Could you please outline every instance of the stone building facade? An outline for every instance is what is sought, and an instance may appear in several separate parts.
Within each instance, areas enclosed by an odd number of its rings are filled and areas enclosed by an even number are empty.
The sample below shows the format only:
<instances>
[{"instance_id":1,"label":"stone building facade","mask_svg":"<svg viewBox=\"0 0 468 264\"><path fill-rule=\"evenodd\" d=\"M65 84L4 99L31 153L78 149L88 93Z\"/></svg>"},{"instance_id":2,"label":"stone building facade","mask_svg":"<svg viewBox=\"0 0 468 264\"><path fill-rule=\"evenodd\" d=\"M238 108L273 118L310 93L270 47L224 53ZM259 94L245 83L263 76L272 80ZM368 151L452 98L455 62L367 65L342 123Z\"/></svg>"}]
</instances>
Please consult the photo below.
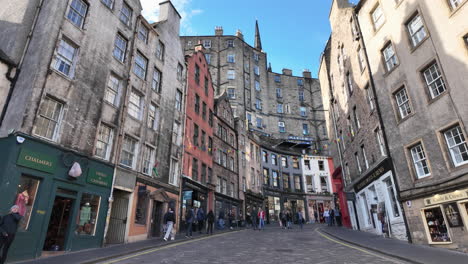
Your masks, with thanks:
<instances>
[{"instance_id":1,"label":"stone building facade","mask_svg":"<svg viewBox=\"0 0 468 264\"><path fill-rule=\"evenodd\" d=\"M369 1L360 1L356 9L363 40L366 44L370 70L373 79L389 145L389 149L394 165L400 189L400 198L403 203L412 241L419 244L427 244L466 251L468 250L468 198L467 194L468 180L467 124L468 112L466 91L468 68L468 45L467 41L468 27L468 10L467 1L422 1L418 0L396 1Z\"/></svg>"},{"instance_id":2,"label":"stone building facade","mask_svg":"<svg viewBox=\"0 0 468 264\"><path fill-rule=\"evenodd\" d=\"M334 163L340 165L345 183L345 191L349 193L347 202L353 227L378 234L384 234L406 240L406 230L401 206L397 199L397 189L392 161L389 155L381 114L375 93L375 88L366 58L365 51L366 46L359 34L359 29L353 6L345 0L335 0L332 5L329 17L332 33L326 45L321 61L319 76L325 108L329 110L327 118L328 124L328 131L334 142L330 149L333 153Z\"/></svg>"},{"instance_id":3,"label":"stone building facade","mask_svg":"<svg viewBox=\"0 0 468 264\"><path fill-rule=\"evenodd\" d=\"M92 209L99 208L99 218L94 220L96 232L92 240L83 240L78 234L61 241L61 250L72 250L101 246L104 238L109 243L121 243L160 235L163 212L170 206L176 206L178 199L182 141L185 83L185 63L179 36L180 16L169 1L160 4L160 21L150 25L141 15L141 6L139 0L121 1L91 1L71 0L66 1L27 1L18 5L6 5L10 12L2 12L2 18L1 31L7 33L0 39L0 48L18 67L7 109L2 117L0 130L3 136L14 129L25 135L19 139L38 143L22 147L40 157L53 159L58 156L56 173L77 163L82 168L82 176L75 182L70 178L65 179L68 185L56 188L38 172L29 172L35 179L19 176L16 180L29 182L28 186L36 186L37 202L30 205L32 210L45 211L44 216L32 219L31 232L25 238L44 241L45 235L35 229L52 223L57 216L49 208L56 203L66 206L63 196L80 201L70 206L70 212L75 215L82 211L81 202L91 199ZM42 250L50 250L46 243L41 242L37 249L19 250L18 258L39 257ZM69 218L66 233L74 226L74 216ZM40 194L54 193L54 199L47 201ZM89 231L89 222L83 221L83 232Z\"/></svg>"}]
</instances>

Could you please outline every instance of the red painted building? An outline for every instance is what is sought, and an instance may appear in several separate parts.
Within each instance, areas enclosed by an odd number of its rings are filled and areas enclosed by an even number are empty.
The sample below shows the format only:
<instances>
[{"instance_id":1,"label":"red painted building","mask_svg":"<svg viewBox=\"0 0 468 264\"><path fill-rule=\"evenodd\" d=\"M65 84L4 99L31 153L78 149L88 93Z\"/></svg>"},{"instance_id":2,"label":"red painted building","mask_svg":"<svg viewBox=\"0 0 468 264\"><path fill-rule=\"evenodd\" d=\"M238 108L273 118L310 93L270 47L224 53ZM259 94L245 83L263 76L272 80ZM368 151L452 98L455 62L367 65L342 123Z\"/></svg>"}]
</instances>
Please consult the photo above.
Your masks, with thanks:
<instances>
[{"instance_id":1,"label":"red painted building","mask_svg":"<svg viewBox=\"0 0 468 264\"><path fill-rule=\"evenodd\" d=\"M181 218L183 228L184 220L183 218L187 207L202 208L206 213L214 207L213 202L213 191L215 187L211 184L213 171L213 161L212 157L213 149L213 132L214 92L207 62L204 54L202 45L196 45L194 53L186 56L187 70L187 77L186 110L184 141L184 149L183 162Z\"/></svg>"},{"instance_id":2,"label":"red painted building","mask_svg":"<svg viewBox=\"0 0 468 264\"><path fill-rule=\"evenodd\" d=\"M342 171L341 166L338 167L331 172L332 188L334 195L335 204L335 208L339 207L341 213L343 226L348 227L346 228L351 228L351 221L349 212L347 204L346 194L344 190ZM329 159L329 165L332 170L333 167L333 163L332 159Z\"/></svg>"}]
</instances>

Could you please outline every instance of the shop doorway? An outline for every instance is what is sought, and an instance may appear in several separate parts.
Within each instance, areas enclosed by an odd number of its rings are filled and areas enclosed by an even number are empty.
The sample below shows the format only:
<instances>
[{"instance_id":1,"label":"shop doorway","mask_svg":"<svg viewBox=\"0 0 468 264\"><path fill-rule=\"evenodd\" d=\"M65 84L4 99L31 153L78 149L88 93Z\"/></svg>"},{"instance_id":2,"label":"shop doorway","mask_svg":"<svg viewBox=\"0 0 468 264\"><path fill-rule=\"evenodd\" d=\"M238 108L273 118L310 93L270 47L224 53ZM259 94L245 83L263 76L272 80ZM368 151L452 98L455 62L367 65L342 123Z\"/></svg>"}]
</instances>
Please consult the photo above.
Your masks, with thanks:
<instances>
[{"instance_id":1,"label":"shop doorway","mask_svg":"<svg viewBox=\"0 0 468 264\"><path fill-rule=\"evenodd\" d=\"M46 237L44 244L43 251L64 251L66 247L66 241L69 224L69 222L71 219L72 210L74 202L74 199L56 196L54 200L54 204L52 210L48 226Z\"/></svg>"},{"instance_id":2,"label":"shop doorway","mask_svg":"<svg viewBox=\"0 0 468 264\"><path fill-rule=\"evenodd\" d=\"M163 217L164 211L163 212L164 205L162 202L158 201L153 201L152 219L151 224L152 222L151 230L152 228L151 233L152 237L157 237L161 236L162 224Z\"/></svg>"},{"instance_id":3,"label":"shop doorway","mask_svg":"<svg viewBox=\"0 0 468 264\"><path fill-rule=\"evenodd\" d=\"M114 190L114 200L112 204L111 214L108 231L107 230L106 244L119 244L124 243L126 230L127 218L129 199L127 193L119 190Z\"/></svg>"}]
</instances>

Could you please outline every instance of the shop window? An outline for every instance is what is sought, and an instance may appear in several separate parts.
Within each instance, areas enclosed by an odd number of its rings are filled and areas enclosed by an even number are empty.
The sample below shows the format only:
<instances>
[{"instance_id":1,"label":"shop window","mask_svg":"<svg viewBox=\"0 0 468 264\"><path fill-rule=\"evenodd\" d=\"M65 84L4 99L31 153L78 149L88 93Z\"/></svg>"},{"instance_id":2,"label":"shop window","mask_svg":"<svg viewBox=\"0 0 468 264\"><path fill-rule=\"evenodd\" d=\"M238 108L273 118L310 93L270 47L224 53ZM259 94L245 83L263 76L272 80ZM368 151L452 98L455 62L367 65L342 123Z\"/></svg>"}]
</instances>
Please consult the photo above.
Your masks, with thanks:
<instances>
[{"instance_id":1,"label":"shop window","mask_svg":"<svg viewBox=\"0 0 468 264\"><path fill-rule=\"evenodd\" d=\"M135 214L135 223L138 224L144 225L146 224L147 216L147 211L149 199L148 192L149 192L146 188L146 186L138 186L138 191L137 204Z\"/></svg>"},{"instance_id":2,"label":"shop window","mask_svg":"<svg viewBox=\"0 0 468 264\"><path fill-rule=\"evenodd\" d=\"M430 243L436 243L451 242L451 239L445 221L441 207L436 207L432 208L424 209L423 211L427 227L429 234L428 238Z\"/></svg>"},{"instance_id":3,"label":"shop window","mask_svg":"<svg viewBox=\"0 0 468 264\"><path fill-rule=\"evenodd\" d=\"M81 198L80 205L80 210L78 215L76 233L82 235L89 235L94 236L96 231L97 221L99 211L101 196L84 193Z\"/></svg>"},{"instance_id":4,"label":"shop window","mask_svg":"<svg viewBox=\"0 0 468 264\"><path fill-rule=\"evenodd\" d=\"M18 186L17 193L15 201L15 205L19 206L19 215L23 216L19 224L18 229L22 231L28 230L30 220L35 200L39 185L39 180L37 180L27 176L21 176Z\"/></svg>"}]
</instances>

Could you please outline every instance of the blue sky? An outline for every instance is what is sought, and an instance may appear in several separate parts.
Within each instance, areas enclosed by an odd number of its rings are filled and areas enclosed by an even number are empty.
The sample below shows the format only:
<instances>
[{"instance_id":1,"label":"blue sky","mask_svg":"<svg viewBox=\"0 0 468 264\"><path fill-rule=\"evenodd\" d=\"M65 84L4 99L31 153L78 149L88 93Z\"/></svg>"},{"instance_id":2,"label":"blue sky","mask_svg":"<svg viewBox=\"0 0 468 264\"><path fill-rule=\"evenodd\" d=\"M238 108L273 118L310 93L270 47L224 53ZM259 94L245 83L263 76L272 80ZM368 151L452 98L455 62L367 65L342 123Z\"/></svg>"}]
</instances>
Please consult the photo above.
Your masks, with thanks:
<instances>
[{"instance_id":1,"label":"blue sky","mask_svg":"<svg viewBox=\"0 0 468 264\"><path fill-rule=\"evenodd\" d=\"M269 61L272 65L273 71L280 73L283 67L292 69L294 75L301 75L303 69L309 69L316 78L319 65L320 55L329 36L330 30L328 19L329 10L332 0L291 0L287 1L273 0L239 0L235 1L219 0L171 0L183 17L181 29L181 35L213 35L215 26L222 26L226 35L234 35L237 29L243 31L245 42L254 45L255 22L258 18L263 48L267 53ZM141 0L144 10L143 14L149 20L156 20L157 14L157 3L163 0Z\"/></svg>"}]
</instances>

